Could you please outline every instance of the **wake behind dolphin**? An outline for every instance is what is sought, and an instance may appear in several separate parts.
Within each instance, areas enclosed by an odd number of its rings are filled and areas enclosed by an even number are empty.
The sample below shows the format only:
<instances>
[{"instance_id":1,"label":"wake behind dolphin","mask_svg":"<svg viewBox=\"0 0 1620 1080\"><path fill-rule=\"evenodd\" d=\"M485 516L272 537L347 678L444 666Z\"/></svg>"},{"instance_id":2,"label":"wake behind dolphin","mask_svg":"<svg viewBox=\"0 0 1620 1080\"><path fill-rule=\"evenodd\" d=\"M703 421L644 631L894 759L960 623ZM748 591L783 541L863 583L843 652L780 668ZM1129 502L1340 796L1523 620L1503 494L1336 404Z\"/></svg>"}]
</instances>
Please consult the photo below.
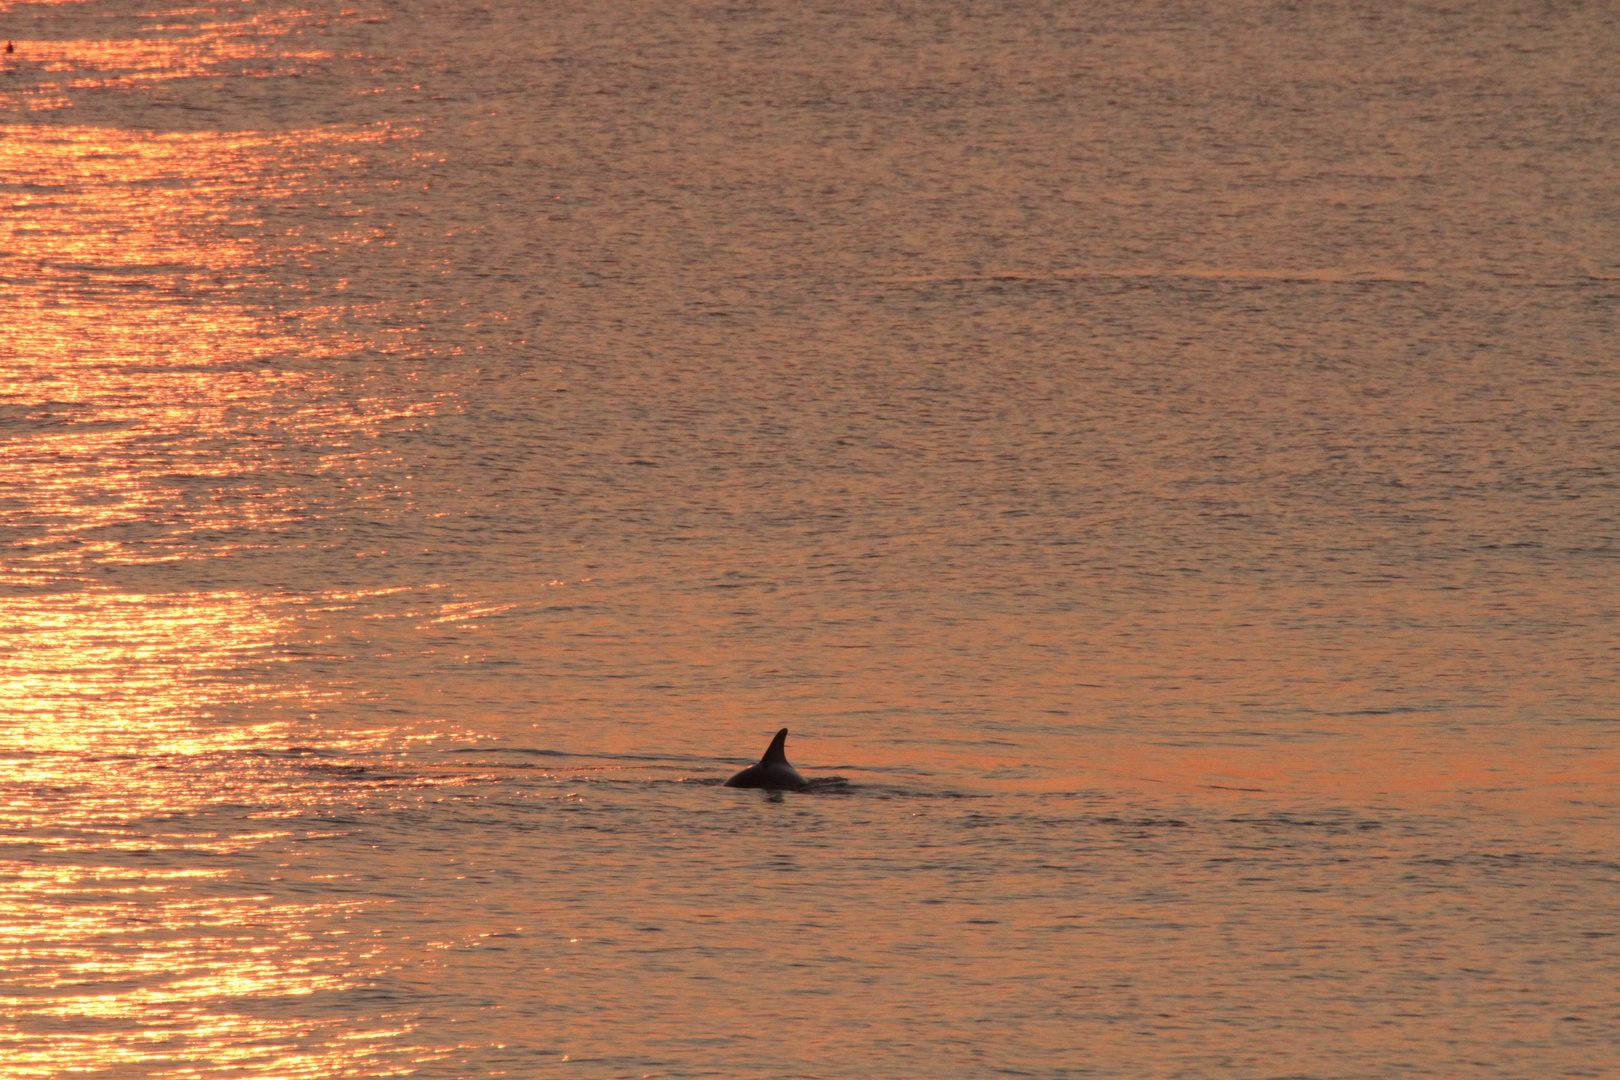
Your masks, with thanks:
<instances>
[{"instance_id":1,"label":"wake behind dolphin","mask_svg":"<svg viewBox=\"0 0 1620 1080\"><path fill-rule=\"evenodd\" d=\"M741 788L756 788L776 791L785 790L800 791L810 785L788 762L785 755L785 741L788 734L788 728L782 728L776 734L759 763L742 770L726 781L723 786Z\"/></svg>"}]
</instances>

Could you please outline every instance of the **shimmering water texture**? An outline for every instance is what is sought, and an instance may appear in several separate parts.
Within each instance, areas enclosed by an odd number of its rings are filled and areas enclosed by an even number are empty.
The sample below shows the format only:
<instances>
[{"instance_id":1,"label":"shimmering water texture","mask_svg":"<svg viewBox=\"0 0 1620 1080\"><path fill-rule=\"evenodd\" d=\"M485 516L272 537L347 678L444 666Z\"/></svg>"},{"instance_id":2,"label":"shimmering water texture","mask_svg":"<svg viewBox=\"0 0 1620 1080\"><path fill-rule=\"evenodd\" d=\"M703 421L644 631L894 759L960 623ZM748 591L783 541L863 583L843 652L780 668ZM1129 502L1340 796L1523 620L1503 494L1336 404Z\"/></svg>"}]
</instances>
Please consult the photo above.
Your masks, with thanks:
<instances>
[{"instance_id":1,"label":"shimmering water texture","mask_svg":"<svg viewBox=\"0 0 1620 1080\"><path fill-rule=\"evenodd\" d=\"M32 1078L625 1077L1593 1078L1620 1075L1617 537L1620 19L1611 5L1004 3L217 3L196 7L0 2L0 186L0 680L0 1076ZM802 792L723 788L785 726Z\"/></svg>"}]
</instances>

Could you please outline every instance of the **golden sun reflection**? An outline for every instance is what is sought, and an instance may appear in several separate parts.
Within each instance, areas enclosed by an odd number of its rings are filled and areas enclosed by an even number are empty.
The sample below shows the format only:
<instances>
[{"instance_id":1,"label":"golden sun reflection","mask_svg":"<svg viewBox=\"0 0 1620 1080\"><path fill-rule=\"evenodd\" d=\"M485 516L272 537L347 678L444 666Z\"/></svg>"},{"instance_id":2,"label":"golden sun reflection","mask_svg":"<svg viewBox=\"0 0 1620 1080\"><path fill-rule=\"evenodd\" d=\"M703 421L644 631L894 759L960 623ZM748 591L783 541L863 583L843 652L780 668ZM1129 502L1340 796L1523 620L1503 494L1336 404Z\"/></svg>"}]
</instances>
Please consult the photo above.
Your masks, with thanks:
<instances>
[{"instance_id":1,"label":"golden sun reflection","mask_svg":"<svg viewBox=\"0 0 1620 1080\"><path fill-rule=\"evenodd\" d=\"M382 400L330 361L380 343L344 328L342 312L306 306L274 280L274 267L300 263L361 226L317 207L310 211L324 232L306 237L306 206L360 146L397 138L389 128L236 134L127 132L103 128L17 126L0 143L0 166L11 178L16 217L5 262L14 269L0 369L0 419L10 439L0 463L0 522L12 528L12 556L0 568L0 583L39 589L68 578L100 585L122 564L213 558L269 544L304 511L287 495L285 474L341 473L381 423L435 410L434 399ZM278 229L266 216L292 209Z\"/></svg>"},{"instance_id":2,"label":"golden sun reflection","mask_svg":"<svg viewBox=\"0 0 1620 1080\"><path fill-rule=\"evenodd\" d=\"M0 142L0 169L6 176L15 215L5 261L25 273L29 290L18 293L23 325L11 327L7 345L25 353L39 343L58 343L64 356L175 363L249 359L296 341L265 310L244 310L228 302L259 280L252 276L261 264L268 214L281 209L300 209L332 169L350 163L357 148L397 139L398 132L382 126L302 132L158 132L89 127L17 125ZM115 303L118 317L112 325L85 321L96 301ZM256 348L219 355L215 339L251 341ZM209 331L206 338L188 343L187 331ZM107 348L121 339L145 348ZM243 184L252 181L251 199L245 199Z\"/></svg>"},{"instance_id":3,"label":"golden sun reflection","mask_svg":"<svg viewBox=\"0 0 1620 1080\"><path fill-rule=\"evenodd\" d=\"M52 848L120 848L127 831L120 823L142 815L183 813L215 801L255 771L252 761L226 770L204 767L221 755L239 755L287 741L285 709L292 707L274 679L275 648L287 622L250 596L239 594L148 596L95 593L75 596L51 595L0 600L0 686L7 700L9 722L0 750L6 769L0 788L0 830ZM142 835L135 847L161 846L164 842ZM49 837L37 831L41 821L53 823ZM229 710L229 724L217 717Z\"/></svg>"},{"instance_id":4,"label":"golden sun reflection","mask_svg":"<svg viewBox=\"0 0 1620 1080\"><path fill-rule=\"evenodd\" d=\"M331 20L301 8L257 10L246 4L223 3L217 6L140 12L146 37L16 39L14 52L6 56L3 69L13 84L0 93L0 101L33 111L66 107L71 103L68 91L114 87L123 91L148 91L168 80L299 76L334 57L332 50L298 45L300 32L325 29ZM348 10L337 17L341 22L362 21L360 11ZM56 2L55 7L80 7L78 1Z\"/></svg>"},{"instance_id":5,"label":"golden sun reflection","mask_svg":"<svg viewBox=\"0 0 1620 1080\"><path fill-rule=\"evenodd\" d=\"M262 895L201 896L211 889L234 893L226 871L103 867L47 866L0 859L0 1013L8 1022L0 1036L0 1048L10 1077L60 1076L65 1065L87 1074L131 1068L233 1068L256 1073L268 1068L283 1076L325 1076L371 1063L388 1075L384 1043L404 1033L395 1027L355 1032L346 1024L310 1020L288 1006L302 998L350 989L360 973L340 927L344 904L279 904ZM181 1031L188 1037L183 1051L173 1041Z\"/></svg>"},{"instance_id":6,"label":"golden sun reflection","mask_svg":"<svg viewBox=\"0 0 1620 1080\"><path fill-rule=\"evenodd\" d=\"M316 875L301 860L311 844L340 844L353 829L323 817L326 775L296 766L312 748L286 746L293 734L289 709L302 716L312 695L294 679L279 678L296 637L289 608L243 592L140 595L84 592L0 600L0 681L10 708L0 762L0 1055L7 1077L55 1077L68 1065L87 1074L196 1075L199 1068L281 1076L390 1075L401 1050L399 1025L382 1017L357 1025L298 1004L325 995L339 999L376 974L368 941L347 923L360 902L325 889L313 900L304 886Z\"/></svg>"},{"instance_id":7,"label":"golden sun reflection","mask_svg":"<svg viewBox=\"0 0 1620 1080\"><path fill-rule=\"evenodd\" d=\"M253 573L265 548L298 548L386 422L432 409L431 400L385 401L335 360L379 344L352 327L347 306L310 300L307 272L328 247L375 231L345 200L358 158L401 134L385 124L286 131L237 120L238 131L153 129L231 124L203 98L336 62L318 13L227 3L119 16L102 5L52 4L55 40L21 40L0 63L0 108L58 123L12 124L0 144L10 214L0 276L7 288L6 334L0 344L0 530L0 686L7 708L0 758L0 1066L5 1077L267 1075L287 1078L400 1073L402 1024L386 1015L355 1016L354 991L377 974L373 935L354 929L354 892L322 879L356 827L328 810L333 785L353 787L360 767L333 759L368 736L310 729L308 709L332 696L292 672L317 654L299 626L299 608L317 588Z\"/></svg>"},{"instance_id":8,"label":"golden sun reflection","mask_svg":"<svg viewBox=\"0 0 1620 1080\"><path fill-rule=\"evenodd\" d=\"M254 743L263 735L234 726L213 730L199 726L221 705L253 698L271 684L255 680L250 664L275 642L280 623L247 595L144 596L101 595L0 600L0 629L8 643L0 671L14 725L7 740L9 751L29 755L95 752L99 754L191 754Z\"/></svg>"}]
</instances>

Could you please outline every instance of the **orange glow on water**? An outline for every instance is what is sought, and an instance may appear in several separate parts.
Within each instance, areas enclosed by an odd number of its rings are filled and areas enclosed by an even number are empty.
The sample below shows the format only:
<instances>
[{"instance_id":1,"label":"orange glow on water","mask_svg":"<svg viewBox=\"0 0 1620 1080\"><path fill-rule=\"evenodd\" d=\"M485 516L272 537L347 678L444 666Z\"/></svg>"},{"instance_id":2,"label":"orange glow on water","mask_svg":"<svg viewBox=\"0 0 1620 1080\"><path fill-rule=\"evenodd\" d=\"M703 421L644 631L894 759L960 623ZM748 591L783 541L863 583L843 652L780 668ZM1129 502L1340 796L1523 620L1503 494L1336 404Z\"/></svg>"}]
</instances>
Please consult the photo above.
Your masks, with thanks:
<instances>
[{"instance_id":1,"label":"orange glow on water","mask_svg":"<svg viewBox=\"0 0 1620 1080\"><path fill-rule=\"evenodd\" d=\"M238 850L253 841L204 829L157 832L122 824L149 815L187 815L230 797L233 786L248 778L274 783L281 762L261 756L288 744L288 723L314 696L276 686L277 641L287 633L287 616L272 613L262 601L243 594L138 595L81 593L0 599L0 684L11 720L4 747L5 781L0 788L0 819L26 831L34 843L55 851Z\"/></svg>"},{"instance_id":2,"label":"orange glow on water","mask_svg":"<svg viewBox=\"0 0 1620 1080\"><path fill-rule=\"evenodd\" d=\"M128 84L217 75L228 64L232 74L270 76L300 71L311 62L328 59L333 55L327 50L288 50L279 42L264 43L253 40L255 35L279 32L274 14L258 21L196 26L198 33L190 36L177 35L160 39L92 39L25 42L23 48L29 70L47 75L36 78L32 87L38 93L105 85L109 71Z\"/></svg>"},{"instance_id":3,"label":"orange glow on water","mask_svg":"<svg viewBox=\"0 0 1620 1080\"><path fill-rule=\"evenodd\" d=\"M228 303L256 282L268 229L265 215L288 200L304 205L312 178L352 160L349 149L398 137L387 128L266 133L129 132L103 128L59 126L15 129L0 145L0 166L16 186L9 258L53 287L28 293L35 306L26 313L48 333L29 335L27 321L7 341L26 350L47 341L62 341L66 356L175 364L242 359L276 349L279 328L273 314ZM259 338L257 354L217 353L219 340L241 336ZM115 324L86 322L96 301L118 303L122 316ZM277 241L280 251L298 252L297 228ZM129 334L103 350L95 348L107 333ZM242 199L244 182L253 184L251 200Z\"/></svg>"},{"instance_id":4,"label":"orange glow on water","mask_svg":"<svg viewBox=\"0 0 1620 1080\"><path fill-rule=\"evenodd\" d=\"M0 1037L10 1077L58 1076L67 1061L80 1069L183 1067L188 1060L214 1066L261 1067L273 1060L285 1075L331 1075L328 1069L368 1058L367 1043L397 1038L401 1029L355 1032L301 1018L272 1018L219 1007L221 1001L263 999L288 1001L353 985L352 963L329 935L310 931L341 914L330 905L278 905L248 894L197 900L198 886L225 887L229 872L141 868L44 866L0 858L0 964L7 975L0 991L0 1013L12 1019L12 1029ZM171 1042L177 1029L199 1041L178 1053ZM311 1047L311 1033L330 1026L322 1047Z\"/></svg>"},{"instance_id":5,"label":"orange glow on water","mask_svg":"<svg viewBox=\"0 0 1620 1080\"><path fill-rule=\"evenodd\" d=\"M299 74L335 55L329 48L299 47L291 42L301 31L324 29L330 22L303 8L256 11L249 5L227 3L214 7L197 7L145 13L147 37L13 39L14 52L1 58L12 83L0 95L22 100L30 110L61 108L70 104L69 91L115 87L126 93L161 93L161 84L169 80L232 77L263 78ZM55 0L61 8L79 7L82 0ZM83 3L84 14L95 19L94 5ZM349 10L340 21L353 21L359 14ZM220 18L226 11L241 17ZM49 0L28 7L45 7Z\"/></svg>"},{"instance_id":6,"label":"orange glow on water","mask_svg":"<svg viewBox=\"0 0 1620 1080\"><path fill-rule=\"evenodd\" d=\"M290 306L264 272L267 244L280 260L302 261L319 242L299 236L301 225L266 231L262 199L307 201L311 179L342 163L351 147L394 137L386 130L234 135L138 133L85 127L15 129L0 145L0 168L20 180L10 259L29 276L9 307L5 349L19 361L0 371L0 402L16 422L0 466L0 500L11 500L26 528L0 579L37 586L67 575L107 582L120 565L189 558L196 547L154 525L168 518L195 530L255 529L258 537L298 519L274 473L290 467L303 474L332 471L362 452L357 445L386 421L433 409L432 401L384 401L343 385L321 362L355 347L354 333L332 324L308 334L308 321L334 322L329 310ZM252 183L261 201L245 207L237 199L243 183ZM210 559L256 545L211 547ZM353 225L340 216L334 225L340 236Z\"/></svg>"},{"instance_id":7,"label":"orange glow on water","mask_svg":"<svg viewBox=\"0 0 1620 1080\"><path fill-rule=\"evenodd\" d=\"M0 811L0 1010L13 1024L0 1041L9 1076L54 1077L68 1060L84 1069L184 1068L188 1062L314 1077L369 1061L405 1033L398 1025L356 1026L304 1017L288 1001L348 990L371 971L362 946L345 932L343 901L290 902L246 882L229 866L196 867L185 863L346 835L318 821L322 789L287 770L288 715L304 711L315 695L278 686L279 644L290 636L290 616L247 593L149 595L81 592L0 600L0 689L9 705ZM247 789L283 788L275 827L225 811ZM183 1052L172 1046L175 1031L187 1032ZM392 1068L382 1059L371 1062L380 1076Z\"/></svg>"},{"instance_id":8,"label":"orange glow on water","mask_svg":"<svg viewBox=\"0 0 1620 1080\"><path fill-rule=\"evenodd\" d=\"M0 105L20 119L0 142L9 205L0 386L0 694L0 1074L164 1077L769 1075L792 1053L833 1075L1176 1074L1462 1073L1481 1060L1531 1076L1609 1052L1601 976L1612 969L1612 526L1604 314L1610 291L1546 271L1559 235L1604 220L1602 141L1574 137L1603 104L1546 68L1544 42L1490 10L1445 16L1438 38L1390 29L1437 13L1219 5L1173 25L1155 5L976 5L970 19L868 7L601 5L338 5L67 3L10 4L19 50L0 58ZM773 797L718 786L784 725L795 766L852 782ZM1510 60L1454 108L1488 57Z\"/></svg>"},{"instance_id":9,"label":"orange glow on water","mask_svg":"<svg viewBox=\"0 0 1620 1080\"><path fill-rule=\"evenodd\" d=\"M212 734L196 724L224 703L250 698L261 688L251 683L219 681L220 674L253 661L275 641L282 623L245 595L208 595L152 597L108 594L85 597L0 600L0 621L8 646L3 668L5 693L10 711L20 722L10 745L27 755L101 750L111 754L161 752L181 755L255 743L260 736L229 727Z\"/></svg>"}]
</instances>

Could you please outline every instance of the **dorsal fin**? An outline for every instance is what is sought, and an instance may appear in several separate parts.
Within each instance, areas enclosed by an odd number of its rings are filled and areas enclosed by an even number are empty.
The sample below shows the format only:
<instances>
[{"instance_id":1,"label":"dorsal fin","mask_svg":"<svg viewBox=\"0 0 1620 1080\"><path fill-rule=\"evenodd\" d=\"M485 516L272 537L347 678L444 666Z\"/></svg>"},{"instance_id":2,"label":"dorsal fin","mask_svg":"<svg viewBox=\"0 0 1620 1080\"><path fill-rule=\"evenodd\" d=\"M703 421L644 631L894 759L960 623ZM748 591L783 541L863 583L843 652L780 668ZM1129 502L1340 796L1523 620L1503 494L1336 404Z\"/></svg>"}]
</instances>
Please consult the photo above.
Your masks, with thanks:
<instances>
[{"instance_id":1,"label":"dorsal fin","mask_svg":"<svg viewBox=\"0 0 1620 1080\"><path fill-rule=\"evenodd\" d=\"M788 734L788 729L783 727L775 736L760 762L761 765L782 764L787 764L785 753L785 741Z\"/></svg>"}]
</instances>

